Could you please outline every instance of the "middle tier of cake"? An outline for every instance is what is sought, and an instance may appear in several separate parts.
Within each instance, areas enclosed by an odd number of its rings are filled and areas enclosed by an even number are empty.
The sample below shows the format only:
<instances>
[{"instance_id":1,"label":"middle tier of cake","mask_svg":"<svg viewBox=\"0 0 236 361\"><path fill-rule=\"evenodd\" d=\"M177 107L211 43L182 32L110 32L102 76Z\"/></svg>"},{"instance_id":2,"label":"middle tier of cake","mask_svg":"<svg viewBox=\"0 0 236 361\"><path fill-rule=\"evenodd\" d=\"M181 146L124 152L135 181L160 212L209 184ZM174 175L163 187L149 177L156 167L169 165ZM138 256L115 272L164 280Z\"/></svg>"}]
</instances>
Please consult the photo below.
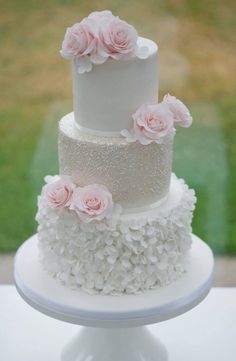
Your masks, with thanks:
<instances>
[{"instance_id":1,"label":"middle tier of cake","mask_svg":"<svg viewBox=\"0 0 236 361\"><path fill-rule=\"evenodd\" d=\"M114 202L119 203L122 207L132 209L146 206L158 202L166 197L169 190L172 166L172 140L162 144L153 143L145 146L137 142L129 143L122 137L103 137L90 134L83 134L75 125L74 114L70 113L61 119L59 126L59 159L60 175L66 174L70 176L75 184L82 186L95 183L105 185L112 194Z\"/></svg>"}]
</instances>

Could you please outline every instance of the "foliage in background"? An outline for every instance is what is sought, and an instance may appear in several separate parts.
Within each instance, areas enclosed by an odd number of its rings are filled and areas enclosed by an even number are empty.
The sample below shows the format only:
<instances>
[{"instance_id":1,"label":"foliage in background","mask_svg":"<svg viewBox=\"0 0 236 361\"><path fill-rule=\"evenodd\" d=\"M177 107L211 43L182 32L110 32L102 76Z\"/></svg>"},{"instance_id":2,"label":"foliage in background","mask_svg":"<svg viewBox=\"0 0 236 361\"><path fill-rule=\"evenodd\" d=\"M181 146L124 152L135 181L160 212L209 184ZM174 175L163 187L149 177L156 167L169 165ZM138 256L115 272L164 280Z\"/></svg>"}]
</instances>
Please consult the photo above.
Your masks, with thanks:
<instances>
[{"instance_id":1,"label":"foliage in background","mask_svg":"<svg viewBox=\"0 0 236 361\"><path fill-rule=\"evenodd\" d=\"M1 0L0 27L1 68L0 87L2 91L0 101L0 132L1 136L0 149L0 251L10 251L15 249L36 230L35 217L37 196L43 183L44 174L53 174L58 171L57 156L57 122L66 113L72 110L71 83L70 66L62 60L58 52L66 27L81 19L93 10L109 9L135 26L140 34L154 39L159 45L159 64L160 98L167 92L173 93L189 105L194 116L194 124L191 129L180 129L175 139L174 169L178 176L185 178L188 184L196 189L198 200L193 226L194 231L211 245L216 252L236 254L236 128L235 124L236 104L235 41L236 27L235 16L236 8L234 0L224 2L213 0L145 0L116 1L100 0L81 1L57 0L48 1L28 0Z\"/></svg>"}]
</instances>

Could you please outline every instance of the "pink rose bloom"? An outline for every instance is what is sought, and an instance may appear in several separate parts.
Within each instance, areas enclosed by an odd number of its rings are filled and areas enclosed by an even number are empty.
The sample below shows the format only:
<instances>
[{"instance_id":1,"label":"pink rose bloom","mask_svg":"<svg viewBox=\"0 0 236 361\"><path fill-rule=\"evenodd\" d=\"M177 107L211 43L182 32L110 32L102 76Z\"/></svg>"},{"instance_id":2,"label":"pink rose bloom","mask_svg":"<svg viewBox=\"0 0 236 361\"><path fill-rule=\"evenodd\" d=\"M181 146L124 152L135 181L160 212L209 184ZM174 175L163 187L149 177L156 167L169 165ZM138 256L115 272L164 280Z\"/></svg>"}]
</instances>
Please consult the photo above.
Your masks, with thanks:
<instances>
[{"instance_id":1,"label":"pink rose bloom","mask_svg":"<svg viewBox=\"0 0 236 361\"><path fill-rule=\"evenodd\" d=\"M45 186L44 191L46 195L49 206L53 208L60 208L69 206L72 195L75 188L75 185L71 182L70 177L64 176L60 176L57 180L53 181L53 177L50 178L52 178L50 182L46 185Z\"/></svg>"},{"instance_id":2,"label":"pink rose bloom","mask_svg":"<svg viewBox=\"0 0 236 361\"><path fill-rule=\"evenodd\" d=\"M162 102L162 103L150 105L144 104L133 114L134 126L130 133L128 130L124 130L120 133L126 137L128 142L139 141L141 144L146 145L155 142L159 144L162 144L166 138L173 138L175 131L173 127L173 117L167 106Z\"/></svg>"},{"instance_id":3,"label":"pink rose bloom","mask_svg":"<svg viewBox=\"0 0 236 361\"><path fill-rule=\"evenodd\" d=\"M72 59L76 57L81 57L92 53L96 50L96 46L97 40L93 32L93 24L92 20L84 19L82 22L74 24L71 28L67 28L64 39L62 44L62 48L60 52L62 56L66 59Z\"/></svg>"},{"instance_id":4,"label":"pink rose bloom","mask_svg":"<svg viewBox=\"0 0 236 361\"><path fill-rule=\"evenodd\" d=\"M135 55L138 47L137 44L138 35L134 27L130 25L126 22L121 20L117 17L110 17L108 21L101 22L101 27L99 33L99 39L97 51L98 54L105 59L109 57L118 60L122 58L129 58Z\"/></svg>"},{"instance_id":5,"label":"pink rose bloom","mask_svg":"<svg viewBox=\"0 0 236 361\"><path fill-rule=\"evenodd\" d=\"M169 109L172 113L174 118L174 123L179 125L183 127L189 127L192 123L192 117L190 113L188 108L178 99L174 96L171 96L170 94L166 94L163 100L167 105Z\"/></svg>"},{"instance_id":6,"label":"pink rose bloom","mask_svg":"<svg viewBox=\"0 0 236 361\"><path fill-rule=\"evenodd\" d=\"M114 19L115 17L112 13L112 12L108 10L103 10L105 11L96 11L91 13L88 17L88 19L91 19L95 21L98 25L109 21Z\"/></svg>"},{"instance_id":7,"label":"pink rose bloom","mask_svg":"<svg viewBox=\"0 0 236 361\"><path fill-rule=\"evenodd\" d=\"M84 222L88 223L94 219L101 220L106 217L110 214L113 208L113 203L111 194L105 186L96 184L92 184L83 187L79 187L74 191L71 203L70 209L74 210Z\"/></svg>"}]
</instances>

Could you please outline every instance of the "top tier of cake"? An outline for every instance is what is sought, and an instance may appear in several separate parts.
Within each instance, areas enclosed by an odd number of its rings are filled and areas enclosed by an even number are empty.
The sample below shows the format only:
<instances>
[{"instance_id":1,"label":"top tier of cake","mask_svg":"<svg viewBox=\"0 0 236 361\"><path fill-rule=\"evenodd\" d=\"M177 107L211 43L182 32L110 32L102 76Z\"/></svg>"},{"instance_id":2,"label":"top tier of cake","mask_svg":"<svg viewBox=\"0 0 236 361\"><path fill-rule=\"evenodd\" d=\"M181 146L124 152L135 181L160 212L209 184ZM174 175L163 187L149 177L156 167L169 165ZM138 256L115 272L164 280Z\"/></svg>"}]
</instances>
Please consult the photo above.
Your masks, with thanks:
<instances>
[{"instance_id":1,"label":"top tier of cake","mask_svg":"<svg viewBox=\"0 0 236 361\"><path fill-rule=\"evenodd\" d=\"M157 103L158 93L157 64L157 45L149 39L138 37L138 46L147 48L147 53L144 60L134 56L129 59L121 59L120 61L110 58L104 63L94 66L91 71L79 74L77 68L76 61L72 61L73 71L73 94L74 110L76 125L83 131L89 133L105 135L105 133L112 135L119 132L123 129L127 129L131 128L132 122L132 115L143 103Z\"/></svg>"}]
</instances>

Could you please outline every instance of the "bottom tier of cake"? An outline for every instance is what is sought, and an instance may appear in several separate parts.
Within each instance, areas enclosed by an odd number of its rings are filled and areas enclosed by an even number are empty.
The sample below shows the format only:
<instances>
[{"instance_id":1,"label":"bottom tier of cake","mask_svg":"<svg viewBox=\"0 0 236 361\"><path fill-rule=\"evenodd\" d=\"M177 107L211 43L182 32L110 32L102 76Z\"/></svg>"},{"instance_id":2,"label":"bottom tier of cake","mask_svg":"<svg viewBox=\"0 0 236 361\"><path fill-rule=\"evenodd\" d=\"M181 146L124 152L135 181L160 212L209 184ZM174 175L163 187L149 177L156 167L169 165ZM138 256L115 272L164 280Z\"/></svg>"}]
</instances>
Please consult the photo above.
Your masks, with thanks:
<instances>
[{"instance_id":1,"label":"bottom tier of cake","mask_svg":"<svg viewBox=\"0 0 236 361\"><path fill-rule=\"evenodd\" d=\"M39 208L36 218L38 222L38 243L42 265L46 271L69 287L80 288L89 293L119 294L128 293L138 293L148 289L168 284L179 278L185 270L186 263L188 259L188 251L191 245L191 227L192 215L196 199L193 190L189 189L182 179L178 179L173 173L168 197L163 201L145 208L128 210L119 215L115 214L112 219L99 221L95 220L89 223L84 223L72 212L67 209L61 209L51 208L45 200L43 196L39 197Z\"/></svg>"}]
</instances>

